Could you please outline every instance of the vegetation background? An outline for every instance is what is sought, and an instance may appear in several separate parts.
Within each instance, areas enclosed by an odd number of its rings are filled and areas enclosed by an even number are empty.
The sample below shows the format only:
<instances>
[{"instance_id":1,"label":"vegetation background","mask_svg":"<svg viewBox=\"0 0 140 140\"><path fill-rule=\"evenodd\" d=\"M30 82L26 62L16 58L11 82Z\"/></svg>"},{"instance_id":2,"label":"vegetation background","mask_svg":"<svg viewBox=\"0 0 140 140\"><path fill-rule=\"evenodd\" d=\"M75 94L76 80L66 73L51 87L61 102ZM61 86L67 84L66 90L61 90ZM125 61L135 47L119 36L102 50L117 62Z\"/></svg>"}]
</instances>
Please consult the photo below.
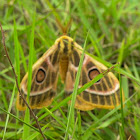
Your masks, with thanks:
<instances>
[{"instance_id":1,"label":"vegetation background","mask_svg":"<svg viewBox=\"0 0 140 140\"><path fill-rule=\"evenodd\" d=\"M83 0L30 0L1 0L0 9L0 22L5 32L6 46L10 57L17 73L19 83L30 67L28 63L32 64L47 50L51 47L56 39L62 35L60 30L57 25L56 18L60 20L63 25L67 24L70 19L73 19L69 35L77 41L83 48L88 30L89 32L86 48L86 51L95 56L95 58L109 67L118 62L121 64L112 72L119 78L121 86L123 87L125 95L125 106L122 110L116 109L112 110L98 109L84 112L76 110L72 114L72 119L68 119L69 111L69 107L65 101L64 87L59 77L58 86L58 93L53 103L48 108L44 108L40 110L34 110L44 134L49 139L55 139L59 140L64 139L87 140L121 140L126 139L131 140L140 139L140 59L140 0ZM17 90L13 73L6 56L2 43L2 36L0 35L1 42L0 43L0 139L27 139L31 140L34 139L43 139L36 129L37 126L33 117L29 115L29 112L18 112L15 106Z\"/></svg>"}]
</instances>

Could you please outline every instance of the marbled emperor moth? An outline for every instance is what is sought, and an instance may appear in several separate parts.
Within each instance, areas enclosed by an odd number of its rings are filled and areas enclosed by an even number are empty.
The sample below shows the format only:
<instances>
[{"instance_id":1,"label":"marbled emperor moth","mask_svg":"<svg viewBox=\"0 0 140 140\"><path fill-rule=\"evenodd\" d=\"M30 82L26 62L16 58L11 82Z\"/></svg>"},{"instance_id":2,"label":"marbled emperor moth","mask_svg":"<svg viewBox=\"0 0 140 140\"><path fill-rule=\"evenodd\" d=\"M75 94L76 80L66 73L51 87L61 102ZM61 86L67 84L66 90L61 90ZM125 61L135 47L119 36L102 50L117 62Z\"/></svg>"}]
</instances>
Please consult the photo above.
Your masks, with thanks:
<instances>
[{"instance_id":1,"label":"marbled emperor moth","mask_svg":"<svg viewBox=\"0 0 140 140\"><path fill-rule=\"evenodd\" d=\"M30 99L29 104L32 109L38 109L50 105L56 93L58 75L60 75L61 79L65 84L65 90L66 94L72 94L75 81L77 71L80 59L82 52L82 47L77 44L72 38L65 35L63 35L55 41L54 45L50 49L33 65L32 72L32 81L31 86ZM90 87L81 93L76 97L75 108L85 111L87 110L91 110L95 108L99 108L112 109L120 104L120 95L119 82L113 73L109 72L100 80L95 83ZM96 76L108 68L96 60L86 54L85 54L80 77L79 88L91 80ZM27 97L27 86L28 72L24 77L22 81L20 86L20 90L26 99ZM26 106L24 102L21 98L18 92L17 101L17 108L20 110L25 110ZM124 101L124 94L123 99Z\"/></svg>"}]
</instances>

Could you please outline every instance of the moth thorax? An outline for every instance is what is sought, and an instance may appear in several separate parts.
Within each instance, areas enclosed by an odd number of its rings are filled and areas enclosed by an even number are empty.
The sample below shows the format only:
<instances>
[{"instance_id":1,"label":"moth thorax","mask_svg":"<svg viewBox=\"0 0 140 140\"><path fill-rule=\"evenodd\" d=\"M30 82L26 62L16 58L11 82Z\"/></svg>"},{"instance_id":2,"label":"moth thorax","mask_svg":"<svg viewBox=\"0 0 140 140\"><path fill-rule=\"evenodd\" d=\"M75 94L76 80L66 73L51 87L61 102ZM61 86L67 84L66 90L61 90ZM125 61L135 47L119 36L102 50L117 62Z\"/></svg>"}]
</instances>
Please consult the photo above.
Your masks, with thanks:
<instances>
[{"instance_id":1,"label":"moth thorax","mask_svg":"<svg viewBox=\"0 0 140 140\"><path fill-rule=\"evenodd\" d=\"M68 68L68 62L69 64L68 58L69 60L68 56L64 55L62 56L61 57L59 63L59 69L60 75L62 82L64 82L66 77L66 75Z\"/></svg>"}]
</instances>

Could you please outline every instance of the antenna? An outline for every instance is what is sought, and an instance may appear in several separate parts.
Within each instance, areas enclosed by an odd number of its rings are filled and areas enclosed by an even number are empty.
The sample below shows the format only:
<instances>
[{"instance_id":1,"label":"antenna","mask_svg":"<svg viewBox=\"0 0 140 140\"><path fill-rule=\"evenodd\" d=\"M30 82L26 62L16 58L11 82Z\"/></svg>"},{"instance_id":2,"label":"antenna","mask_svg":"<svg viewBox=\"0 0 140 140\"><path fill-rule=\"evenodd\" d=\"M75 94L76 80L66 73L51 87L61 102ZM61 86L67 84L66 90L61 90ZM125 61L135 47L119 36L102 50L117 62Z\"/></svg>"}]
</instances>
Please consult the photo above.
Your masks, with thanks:
<instances>
[{"instance_id":1,"label":"antenna","mask_svg":"<svg viewBox=\"0 0 140 140\"><path fill-rule=\"evenodd\" d=\"M70 28L72 21L72 19L70 19L66 26L63 26L61 22L59 22L61 21L56 18L56 22L58 23L58 26L61 30L64 35L67 35L68 31Z\"/></svg>"}]
</instances>

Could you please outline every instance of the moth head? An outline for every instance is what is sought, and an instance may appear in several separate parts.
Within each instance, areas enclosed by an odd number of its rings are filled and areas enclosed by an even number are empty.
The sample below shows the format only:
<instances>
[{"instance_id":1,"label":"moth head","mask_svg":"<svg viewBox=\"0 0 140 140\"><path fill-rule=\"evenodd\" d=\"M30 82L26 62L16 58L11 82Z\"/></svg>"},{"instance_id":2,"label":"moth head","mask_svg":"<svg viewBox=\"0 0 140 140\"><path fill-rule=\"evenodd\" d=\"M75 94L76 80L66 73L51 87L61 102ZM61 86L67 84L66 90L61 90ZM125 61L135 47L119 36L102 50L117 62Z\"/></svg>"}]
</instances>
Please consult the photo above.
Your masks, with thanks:
<instances>
[{"instance_id":1,"label":"moth head","mask_svg":"<svg viewBox=\"0 0 140 140\"><path fill-rule=\"evenodd\" d=\"M72 21L72 17L65 26L64 23L62 26L62 24L58 18L56 18L56 21L58 26L61 30L63 34L63 35L67 35L68 32L71 26Z\"/></svg>"}]
</instances>

